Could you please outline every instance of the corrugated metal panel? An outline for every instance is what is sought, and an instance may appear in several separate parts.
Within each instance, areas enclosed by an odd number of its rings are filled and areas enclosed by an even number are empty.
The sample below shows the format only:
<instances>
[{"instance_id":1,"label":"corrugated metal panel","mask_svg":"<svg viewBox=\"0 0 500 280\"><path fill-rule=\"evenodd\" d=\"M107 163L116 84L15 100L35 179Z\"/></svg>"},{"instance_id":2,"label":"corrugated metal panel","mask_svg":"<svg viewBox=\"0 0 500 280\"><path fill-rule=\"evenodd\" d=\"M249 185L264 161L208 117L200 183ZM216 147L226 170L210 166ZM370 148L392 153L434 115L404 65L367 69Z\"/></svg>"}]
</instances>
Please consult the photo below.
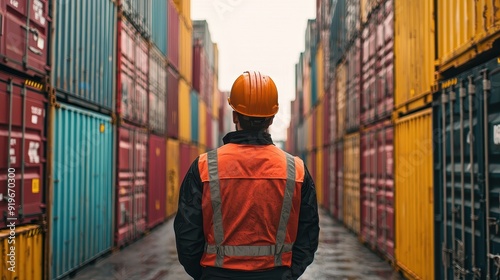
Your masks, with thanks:
<instances>
[{"instance_id":1,"label":"corrugated metal panel","mask_svg":"<svg viewBox=\"0 0 500 280\"><path fill-rule=\"evenodd\" d=\"M394 144L395 154L395 219L396 231L395 242L395 251L396 263L410 279L434 279L434 238L433 193L432 136L432 110L428 109L397 120L395 126L395 140Z\"/></svg>"},{"instance_id":2,"label":"corrugated metal panel","mask_svg":"<svg viewBox=\"0 0 500 280\"><path fill-rule=\"evenodd\" d=\"M316 190L317 194L317 202L322 203L324 199L324 186L325 182L323 180L323 173L324 169L323 158L323 149L318 148L314 153L315 155L315 174L314 181L316 186L317 186Z\"/></svg>"},{"instance_id":3,"label":"corrugated metal panel","mask_svg":"<svg viewBox=\"0 0 500 280\"><path fill-rule=\"evenodd\" d=\"M209 127L208 126L207 114L208 112L206 103L202 100L199 100L199 109L198 120L199 140L199 144L205 146L207 145L207 141L208 135L207 135Z\"/></svg>"},{"instance_id":4,"label":"corrugated metal panel","mask_svg":"<svg viewBox=\"0 0 500 280\"><path fill-rule=\"evenodd\" d=\"M205 61L205 55L202 47L199 41L194 41L193 50L193 58L192 81L192 86L197 92L201 94L201 90L205 88Z\"/></svg>"},{"instance_id":5,"label":"corrugated metal panel","mask_svg":"<svg viewBox=\"0 0 500 280\"><path fill-rule=\"evenodd\" d=\"M302 152L306 149L305 146L305 123L307 122L303 122L303 123L298 125L297 130L297 152L301 153Z\"/></svg>"},{"instance_id":6,"label":"corrugated metal panel","mask_svg":"<svg viewBox=\"0 0 500 280\"><path fill-rule=\"evenodd\" d=\"M393 128L389 120L371 126L362 132L361 141L361 232L360 236L362 241L368 243L372 249L374 249L385 255L388 259L394 259L394 218L393 159Z\"/></svg>"},{"instance_id":7,"label":"corrugated metal panel","mask_svg":"<svg viewBox=\"0 0 500 280\"><path fill-rule=\"evenodd\" d=\"M313 137L315 136L313 119L314 115L315 114L310 114L306 119L304 129L305 129L306 137L305 142L306 140L306 151L311 151L313 148Z\"/></svg>"},{"instance_id":8,"label":"corrugated metal panel","mask_svg":"<svg viewBox=\"0 0 500 280\"><path fill-rule=\"evenodd\" d=\"M325 94L324 75L324 59L323 44L320 40L320 42L317 49L316 56L316 60L317 76L316 81L317 85L318 97L319 100L323 100Z\"/></svg>"},{"instance_id":9,"label":"corrugated metal panel","mask_svg":"<svg viewBox=\"0 0 500 280\"><path fill-rule=\"evenodd\" d=\"M331 132L330 129L330 100L331 98L329 93L328 93L326 94L325 94L322 102L323 106L323 115L321 116L322 120L323 128L322 126L323 132L323 145L326 146L331 144L330 139Z\"/></svg>"},{"instance_id":10,"label":"corrugated metal panel","mask_svg":"<svg viewBox=\"0 0 500 280\"><path fill-rule=\"evenodd\" d=\"M360 102L361 80L362 75L361 70L361 56L360 39L356 39L351 46L348 51L347 56L347 78L346 101L346 131L351 132L358 130L360 123Z\"/></svg>"},{"instance_id":11,"label":"corrugated metal panel","mask_svg":"<svg viewBox=\"0 0 500 280\"><path fill-rule=\"evenodd\" d=\"M346 19L345 17L346 25L346 39L347 43L351 43L359 34L361 27L361 18L360 13L361 11L360 0L346 0Z\"/></svg>"},{"instance_id":12,"label":"corrugated metal panel","mask_svg":"<svg viewBox=\"0 0 500 280\"><path fill-rule=\"evenodd\" d=\"M116 20L116 8L112 1L108 0L100 1L96 4L85 0L77 0L73 1L59 1L56 6L55 25L65 28L56 28L54 32L54 45L51 51L54 62L51 84L57 89L60 96L71 102L79 102L71 99L65 95L75 96L79 99L92 103L107 109L112 109L115 85L116 53L116 44L115 40L117 27ZM92 18L79 16L79 14L92 14ZM93 20L97 17L101 20Z\"/></svg>"},{"instance_id":13,"label":"corrugated metal panel","mask_svg":"<svg viewBox=\"0 0 500 280\"><path fill-rule=\"evenodd\" d=\"M164 135L166 131L166 126L165 121L167 117L166 109L167 79L166 61L164 57L158 49L152 46L150 49L149 74L149 127L152 132L159 135Z\"/></svg>"},{"instance_id":14,"label":"corrugated metal panel","mask_svg":"<svg viewBox=\"0 0 500 280\"><path fill-rule=\"evenodd\" d=\"M312 93L311 92L311 78L310 73L311 69L309 65L309 62L307 62L308 58L304 54L303 61L303 70L302 74L303 88L303 112L304 116L308 116L307 115L310 111L312 109L311 98Z\"/></svg>"},{"instance_id":15,"label":"corrugated metal panel","mask_svg":"<svg viewBox=\"0 0 500 280\"><path fill-rule=\"evenodd\" d=\"M180 156L180 173L179 182L182 182L188 170L191 163L192 163L190 159L191 157L190 144L184 143L180 143L179 158Z\"/></svg>"},{"instance_id":16,"label":"corrugated metal panel","mask_svg":"<svg viewBox=\"0 0 500 280\"><path fill-rule=\"evenodd\" d=\"M214 75L213 90L213 94L212 111L211 113L214 118L215 119L219 119L219 111L221 104L221 100L220 95L222 95L222 94L219 89L218 83L218 79L217 75Z\"/></svg>"},{"instance_id":17,"label":"corrugated metal panel","mask_svg":"<svg viewBox=\"0 0 500 280\"><path fill-rule=\"evenodd\" d=\"M213 44L208 24L206 20L193 20L193 41L199 40L204 49L204 53L205 53L209 69L213 70L215 61L214 52L214 44Z\"/></svg>"},{"instance_id":18,"label":"corrugated metal panel","mask_svg":"<svg viewBox=\"0 0 500 280\"><path fill-rule=\"evenodd\" d=\"M424 0L420 1L394 1L394 9L398 13L394 20L394 56L398 58L394 60L394 72L399 74L394 75L395 80L394 107L400 109L397 111L403 111L416 109L421 107L432 100L418 99L431 94L431 88L434 83L435 69L435 28L434 15L435 13L433 0ZM401 107L412 100L416 101L409 107Z\"/></svg>"},{"instance_id":19,"label":"corrugated metal panel","mask_svg":"<svg viewBox=\"0 0 500 280\"><path fill-rule=\"evenodd\" d=\"M343 221L346 226L357 234L360 234L360 133L355 133L344 136L344 171L343 169L344 176L344 190L343 205L344 211L343 213L344 217Z\"/></svg>"},{"instance_id":20,"label":"corrugated metal panel","mask_svg":"<svg viewBox=\"0 0 500 280\"><path fill-rule=\"evenodd\" d=\"M40 280L42 279L42 265L43 261L42 257L43 247L43 232L39 225L28 225L22 226L16 225L15 235L12 234L10 229L5 229L0 231L0 249L4 256L4 262L0 271L0 278L7 280L21 279ZM15 239L10 238L14 235Z\"/></svg>"},{"instance_id":21,"label":"corrugated metal panel","mask_svg":"<svg viewBox=\"0 0 500 280\"><path fill-rule=\"evenodd\" d=\"M3 201L0 207L1 213L7 213L8 207L7 201L9 190L13 190L16 195L16 216L22 213L23 217L32 219L44 212L43 199L45 191L45 167L46 119L46 112L47 100L38 88L32 87L37 85L4 72L0 72L0 149L2 156L0 160L0 184L2 189ZM13 189L8 188L8 177L10 168L14 169L13 175L16 183ZM0 227L5 227L8 223L5 219L0 222ZM18 224L26 221L17 220ZM8 150L9 156L5 155Z\"/></svg>"},{"instance_id":22,"label":"corrugated metal panel","mask_svg":"<svg viewBox=\"0 0 500 280\"><path fill-rule=\"evenodd\" d=\"M166 173L166 185L167 189L166 198L166 216L169 217L173 215L177 210L178 206L178 202L180 181L180 162L179 164L180 157L179 150L180 152L179 142L178 140L167 138L166 155L167 166Z\"/></svg>"},{"instance_id":23,"label":"corrugated metal panel","mask_svg":"<svg viewBox=\"0 0 500 280\"><path fill-rule=\"evenodd\" d=\"M324 104L322 100L318 105L316 109L316 117L315 119L316 121L314 125L315 126L316 140L315 145L318 149L322 149L324 143L323 140L323 126L324 118L323 120L324 112Z\"/></svg>"},{"instance_id":24,"label":"corrugated metal panel","mask_svg":"<svg viewBox=\"0 0 500 280\"><path fill-rule=\"evenodd\" d=\"M331 179L330 168L332 164L331 160L330 149L329 147L326 147L322 148L322 157L323 155L322 165L319 166L322 170L322 192L323 198L321 202L323 206L327 210L330 215L332 215L331 202L331 198L330 181Z\"/></svg>"},{"instance_id":25,"label":"corrugated metal panel","mask_svg":"<svg viewBox=\"0 0 500 280\"><path fill-rule=\"evenodd\" d=\"M119 4L120 8L123 13L132 23L135 27L144 37L148 38L151 36L152 24L152 0L119 0Z\"/></svg>"},{"instance_id":26,"label":"corrugated metal panel","mask_svg":"<svg viewBox=\"0 0 500 280\"><path fill-rule=\"evenodd\" d=\"M310 61L311 69L310 81L311 87L311 105L314 109L318 101L318 97L317 72L317 68L316 49L314 48L311 52L311 63Z\"/></svg>"},{"instance_id":27,"label":"corrugated metal panel","mask_svg":"<svg viewBox=\"0 0 500 280\"><path fill-rule=\"evenodd\" d=\"M444 0L442 1L437 1L438 55L440 65L439 70L444 71L451 67L457 67L466 63L473 59L479 54L494 48L493 41L500 39L500 3L497 1L485 0L458 2L451 0ZM491 54L493 56L498 55L498 51Z\"/></svg>"},{"instance_id":28,"label":"corrugated metal panel","mask_svg":"<svg viewBox=\"0 0 500 280\"><path fill-rule=\"evenodd\" d=\"M168 12L167 19L167 35L168 39L167 44L167 56L169 65L173 66L175 69L179 69L179 60L180 32L180 24L179 15L172 0L167 0L167 8Z\"/></svg>"},{"instance_id":29,"label":"corrugated metal panel","mask_svg":"<svg viewBox=\"0 0 500 280\"><path fill-rule=\"evenodd\" d=\"M170 67L168 67L167 74L167 110L166 115L167 137L178 138L179 134L179 84L180 82L178 76L174 70Z\"/></svg>"},{"instance_id":30,"label":"corrugated metal panel","mask_svg":"<svg viewBox=\"0 0 500 280\"><path fill-rule=\"evenodd\" d=\"M500 254L500 242L497 237L496 225L500 219L499 195L500 161L500 96L498 95L500 82L500 60L496 59L468 70L447 81L443 81L441 94L437 94L434 109L433 130L441 133L435 133L434 172L434 192L436 199L435 216L443 217L436 224L436 237L443 246L436 246L436 279L452 278L458 270L481 271L479 279L495 279L498 266L492 258ZM438 260L442 259L449 260L445 265Z\"/></svg>"},{"instance_id":31,"label":"corrugated metal panel","mask_svg":"<svg viewBox=\"0 0 500 280\"><path fill-rule=\"evenodd\" d=\"M339 141L334 145L336 150L335 152L336 156L336 168L334 169L335 183L334 187L335 199L335 208L336 218L340 221L344 221L344 204L346 194L344 186L344 141Z\"/></svg>"},{"instance_id":32,"label":"corrugated metal panel","mask_svg":"<svg viewBox=\"0 0 500 280\"><path fill-rule=\"evenodd\" d=\"M345 53L345 50L347 46L347 42L346 15L347 11L346 6L346 0L337 0L335 5L332 6L333 12L333 16L331 21L330 30L330 52L331 50L330 64L334 67L341 61Z\"/></svg>"},{"instance_id":33,"label":"corrugated metal panel","mask_svg":"<svg viewBox=\"0 0 500 280\"><path fill-rule=\"evenodd\" d=\"M343 137L345 133L346 123L345 125L346 113L346 74L347 70L346 63L342 62L336 70L336 89L337 97L336 95L337 119L336 118L337 126L337 132L336 136L338 140Z\"/></svg>"},{"instance_id":34,"label":"corrugated metal panel","mask_svg":"<svg viewBox=\"0 0 500 280\"><path fill-rule=\"evenodd\" d=\"M311 137L310 136L311 145L310 143L311 150L317 148L317 136L318 132L317 123L317 115L318 107L313 107L315 108L311 111L310 122L310 131Z\"/></svg>"},{"instance_id":35,"label":"corrugated metal panel","mask_svg":"<svg viewBox=\"0 0 500 280\"><path fill-rule=\"evenodd\" d=\"M175 4L177 9L183 18L191 20L191 13L190 15L191 7L191 1L189 0L173 0L174 4Z\"/></svg>"},{"instance_id":36,"label":"corrugated metal panel","mask_svg":"<svg viewBox=\"0 0 500 280\"><path fill-rule=\"evenodd\" d=\"M43 77L47 74L47 67L50 63L49 50L48 46L49 24L51 20L49 17L49 1L45 0L32 1L30 6L27 5L26 1L2 1L0 7L2 35L8 34L5 36L0 36L0 63L4 64L9 67L30 75L35 75ZM26 27L27 21L29 21L30 32L27 32Z\"/></svg>"},{"instance_id":37,"label":"corrugated metal panel","mask_svg":"<svg viewBox=\"0 0 500 280\"><path fill-rule=\"evenodd\" d=\"M377 6L381 1L379 0L360 0L361 18L362 24L366 23L369 19L372 12Z\"/></svg>"},{"instance_id":38,"label":"corrugated metal panel","mask_svg":"<svg viewBox=\"0 0 500 280\"><path fill-rule=\"evenodd\" d=\"M192 27L188 26L185 22L181 20L179 24L180 29L179 41L180 39L179 60L179 72L182 78L184 78L190 85L192 78L192 54L193 56L192 48L193 44L192 43Z\"/></svg>"},{"instance_id":39,"label":"corrugated metal panel","mask_svg":"<svg viewBox=\"0 0 500 280\"><path fill-rule=\"evenodd\" d=\"M191 119L191 115L190 92L189 87L183 79L179 79L178 104L179 126L178 124L179 130L179 139L183 141L190 142L191 138L191 130L192 124Z\"/></svg>"},{"instance_id":40,"label":"corrugated metal panel","mask_svg":"<svg viewBox=\"0 0 500 280\"><path fill-rule=\"evenodd\" d=\"M190 110L191 122L189 126L190 127L191 139L192 141L197 143L200 141L200 137L199 132L201 128L200 125L200 114L201 116L200 107L199 94L195 90L191 90L190 97Z\"/></svg>"},{"instance_id":41,"label":"corrugated metal panel","mask_svg":"<svg viewBox=\"0 0 500 280\"><path fill-rule=\"evenodd\" d=\"M117 112L122 118L139 125L146 125L148 120L148 88L149 60L148 47L145 41L141 39L132 25L125 20L118 21L118 50L119 54L118 61L117 102Z\"/></svg>"},{"instance_id":42,"label":"corrugated metal panel","mask_svg":"<svg viewBox=\"0 0 500 280\"><path fill-rule=\"evenodd\" d=\"M166 180L165 171L167 170L166 161L166 152L167 144L165 138L150 134L149 139L149 149L148 172L147 199L148 203L147 212L147 224L148 228L151 228L165 220L166 208L166 202L164 199L166 196Z\"/></svg>"},{"instance_id":43,"label":"corrugated metal panel","mask_svg":"<svg viewBox=\"0 0 500 280\"><path fill-rule=\"evenodd\" d=\"M337 101L338 97L337 90L337 84L336 79L332 79L332 83L330 84L329 109L328 124L329 122L329 143L333 144L338 137L337 124L338 117L337 116L338 109L337 106Z\"/></svg>"},{"instance_id":44,"label":"corrugated metal panel","mask_svg":"<svg viewBox=\"0 0 500 280\"><path fill-rule=\"evenodd\" d=\"M163 55L167 55L167 40L170 38L167 38L167 29L168 31L167 22L167 4L168 0L152 0L152 34L151 38L153 43L156 45Z\"/></svg>"},{"instance_id":45,"label":"corrugated metal panel","mask_svg":"<svg viewBox=\"0 0 500 280\"><path fill-rule=\"evenodd\" d=\"M362 48L363 48L362 55L362 77L361 104L361 108L360 112L361 116L360 123L365 124L373 123L375 120L375 114L376 82L378 77L376 72L377 56L376 48L377 28L377 18L373 18L364 26L362 33L362 41L363 39Z\"/></svg>"},{"instance_id":46,"label":"corrugated metal panel","mask_svg":"<svg viewBox=\"0 0 500 280\"><path fill-rule=\"evenodd\" d=\"M212 127L214 123L213 124L213 119L211 115L210 111L207 107L206 114L206 116L204 122L205 122L206 130L206 142L205 146L210 149L212 149L213 145L213 132L214 132ZM200 125L203 123L201 119L200 121Z\"/></svg>"},{"instance_id":47,"label":"corrugated metal panel","mask_svg":"<svg viewBox=\"0 0 500 280\"><path fill-rule=\"evenodd\" d=\"M113 215L114 211L113 192L113 130L110 117L60 103L60 107L56 111L54 127L55 134L54 139L53 204L51 223L51 238L52 256L51 279L59 279L90 261L110 250L113 244Z\"/></svg>"},{"instance_id":48,"label":"corrugated metal panel","mask_svg":"<svg viewBox=\"0 0 500 280\"><path fill-rule=\"evenodd\" d=\"M148 135L146 130L136 126L128 125L124 124L118 128L118 149L117 166L116 225L115 242L117 246L122 246L131 242L140 237L145 232L147 215L146 206L146 192L148 188L147 173L148 139Z\"/></svg>"}]
</instances>

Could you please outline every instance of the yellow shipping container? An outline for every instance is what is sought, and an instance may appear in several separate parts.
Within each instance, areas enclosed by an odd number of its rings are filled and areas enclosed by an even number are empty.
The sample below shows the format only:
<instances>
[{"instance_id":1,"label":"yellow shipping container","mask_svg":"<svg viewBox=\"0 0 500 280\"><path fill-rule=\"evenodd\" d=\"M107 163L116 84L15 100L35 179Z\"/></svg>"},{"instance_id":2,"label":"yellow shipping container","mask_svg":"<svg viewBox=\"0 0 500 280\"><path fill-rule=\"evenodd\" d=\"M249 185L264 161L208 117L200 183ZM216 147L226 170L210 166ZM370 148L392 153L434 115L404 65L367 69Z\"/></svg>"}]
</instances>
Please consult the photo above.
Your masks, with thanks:
<instances>
[{"instance_id":1,"label":"yellow shipping container","mask_svg":"<svg viewBox=\"0 0 500 280\"><path fill-rule=\"evenodd\" d=\"M180 185L179 180L179 150L180 148L178 140L167 138L167 150L166 154L167 158L166 162L167 162L166 178L167 186L166 209L166 216L169 217L177 211L178 205L179 189Z\"/></svg>"},{"instance_id":2,"label":"yellow shipping container","mask_svg":"<svg viewBox=\"0 0 500 280\"><path fill-rule=\"evenodd\" d=\"M398 265L409 279L434 279L434 238L433 193L433 160L432 109L427 109L395 121L395 138L394 142L395 154L395 238L395 255Z\"/></svg>"},{"instance_id":3,"label":"yellow shipping container","mask_svg":"<svg viewBox=\"0 0 500 280\"><path fill-rule=\"evenodd\" d=\"M316 60L317 74L317 78L316 76L317 83L318 99L320 100L323 98L325 90L324 83L324 66L323 49L322 42L320 41L317 47Z\"/></svg>"},{"instance_id":4,"label":"yellow shipping container","mask_svg":"<svg viewBox=\"0 0 500 280\"><path fill-rule=\"evenodd\" d=\"M346 127L345 123L346 117L346 78L347 80L346 73L346 63L342 62L338 67L336 71L336 81L337 105L336 103L337 109L337 139L341 139L344 136Z\"/></svg>"},{"instance_id":5,"label":"yellow shipping container","mask_svg":"<svg viewBox=\"0 0 500 280\"><path fill-rule=\"evenodd\" d=\"M315 145L318 149L322 149L323 143L323 135L324 109L324 100L320 100L320 101L315 111L316 115L316 122L314 125L314 127L316 131L316 141Z\"/></svg>"},{"instance_id":6,"label":"yellow shipping container","mask_svg":"<svg viewBox=\"0 0 500 280\"><path fill-rule=\"evenodd\" d=\"M343 209L344 221L345 225L359 235L360 229L360 133L355 133L345 136L344 141L344 188Z\"/></svg>"},{"instance_id":7,"label":"yellow shipping container","mask_svg":"<svg viewBox=\"0 0 500 280\"><path fill-rule=\"evenodd\" d=\"M0 231L1 249L3 256L2 268L0 274L0 279L10 280L19 279L28 279L33 280L42 279L42 261L43 235L40 226L36 225L27 225L23 226L16 226L15 233L15 239L11 239L7 238L12 235L10 229L5 229ZM9 254L14 255L13 263L9 263L10 259ZM9 240L15 240L15 243L10 244ZM10 267L14 267L13 270L9 270Z\"/></svg>"},{"instance_id":8,"label":"yellow shipping container","mask_svg":"<svg viewBox=\"0 0 500 280\"><path fill-rule=\"evenodd\" d=\"M205 102L200 97L199 102L199 144L203 146L206 146L207 142L207 117L206 119L207 113L207 106Z\"/></svg>"},{"instance_id":9,"label":"yellow shipping container","mask_svg":"<svg viewBox=\"0 0 500 280\"><path fill-rule=\"evenodd\" d=\"M316 151L316 155L315 174L314 181L315 183L317 196L317 200L319 204L322 204L323 200L323 195L324 184L327 182L323 182L323 149L319 147Z\"/></svg>"},{"instance_id":10,"label":"yellow shipping container","mask_svg":"<svg viewBox=\"0 0 500 280\"><path fill-rule=\"evenodd\" d=\"M482 0L468 1L446 0L437 0L437 11L439 71L444 71L452 67L457 67L467 62L482 52L489 50L493 47L493 42L500 37L500 2L497 0Z\"/></svg>"},{"instance_id":11,"label":"yellow shipping container","mask_svg":"<svg viewBox=\"0 0 500 280\"><path fill-rule=\"evenodd\" d=\"M217 43L213 43L214 61L214 75L217 79L218 78L219 62L219 52ZM214 83L214 87L215 85L218 89L218 83Z\"/></svg>"},{"instance_id":12,"label":"yellow shipping container","mask_svg":"<svg viewBox=\"0 0 500 280\"><path fill-rule=\"evenodd\" d=\"M219 90L218 83L218 79L217 75L214 74L214 85L213 89L212 108L212 117L215 119L219 119L219 111L220 101L221 97L220 96L221 94Z\"/></svg>"},{"instance_id":13,"label":"yellow shipping container","mask_svg":"<svg viewBox=\"0 0 500 280\"><path fill-rule=\"evenodd\" d=\"M180 20L179 25L180 30L179 41L179 61L180 59L179 71L182 78L186 80L191 85L192 73L192 27L188 26L188 24L184 21Z\"/></svg>"},{"instance_id":14,"label":"yellow shipping container","mask_svg":"<svg viewBox=\"0 0 500 280\"><path fill-rule=\"evenodd\" d=\"M174 3L178 12L179 12L181 18L190 20L191 22L191 1L189 0L173 0ZM190 26L192 26L191 23Z\"/></svg>"},{"instance_id":15,"label":"yellow shipping container","mask_svg":"<svg viewBox=\"0 0 500 280\"><path fill-rule=\"evenodd\" d=\"M188 85L185 80L179 79L178 113L179 115L179 139L190 143L191 137L191 115L190 94L190 90Z\"/></svg>"},{"instance_id":16,"label":"yellow shipping container","mask_svg":"<svg viewBox=\"0 0 500 280\"><path fill-rule=\"evenodd\" d=\"M431 99L432 87L435 82L435 43L434 0L421 0L417 1L394 1L396 14L394 23L395 27L394 50L395 54L394 71L395 78L394 103L397 112L405 112L411 110L417 109L432 101Z\"/></svg>"}]
</instances>

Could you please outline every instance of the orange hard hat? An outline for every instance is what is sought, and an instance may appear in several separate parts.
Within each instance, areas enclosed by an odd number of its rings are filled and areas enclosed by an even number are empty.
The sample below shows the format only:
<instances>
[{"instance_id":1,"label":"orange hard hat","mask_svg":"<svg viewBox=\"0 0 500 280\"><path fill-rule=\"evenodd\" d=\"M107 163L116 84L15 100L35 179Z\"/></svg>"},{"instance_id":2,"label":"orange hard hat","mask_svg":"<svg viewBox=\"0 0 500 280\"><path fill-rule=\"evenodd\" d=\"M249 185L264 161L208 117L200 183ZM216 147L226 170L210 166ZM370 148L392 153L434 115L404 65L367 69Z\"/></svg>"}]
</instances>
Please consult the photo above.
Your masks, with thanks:
<instances>
[{"instance_id":1,"label":"orange hard hat","mask_svg":"<svg viewBox=\"0 0 500 280\"><path fill-rule=\"evenodd\" d=\"M277 113L279 108L278 103L278 95L277 88L273 80L269 76L264 75L257 71L246 71L234 81L228 100L230 106L237 112L243 115L254 117L269 117L273 116Z\"/></svg>"}]
</instances>

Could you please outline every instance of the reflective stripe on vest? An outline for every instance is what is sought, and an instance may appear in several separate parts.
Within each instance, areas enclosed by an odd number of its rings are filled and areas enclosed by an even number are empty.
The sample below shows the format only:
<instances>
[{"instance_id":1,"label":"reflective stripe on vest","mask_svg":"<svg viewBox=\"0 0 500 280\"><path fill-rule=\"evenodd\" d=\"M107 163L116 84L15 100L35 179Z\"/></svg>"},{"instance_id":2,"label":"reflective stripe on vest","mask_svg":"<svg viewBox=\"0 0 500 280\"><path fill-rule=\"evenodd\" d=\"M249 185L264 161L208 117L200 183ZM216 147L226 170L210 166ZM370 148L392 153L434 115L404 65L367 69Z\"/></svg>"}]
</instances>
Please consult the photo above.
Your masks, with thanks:
<instances>
[{"instance_id":1,"label":"reflective stripe on vest","mask_svg":"<svg viewBox=\"0 0 500 280\"><path fill-rule=\"evenodd\" d=\"M285 152L287 164L287 172L286 187L281 211L280 220L276 236L276 244L267 246L225 246L221 245L224 239L224 233L221 206L220 185L218 171L217 150L212 150L207 153L207 157L209 177L210 192L213 211L214 235L216 245L208 245L204 248L206 253L216 254L215 267L222 267L224 256L274 256L275 260L275 266L282 266L282 254L292 250L293 244L285 244L286 230L290 214L295 186L295 179L296 173L295 164L295 160L293 156Z\"/></svg>"}]
</instances>

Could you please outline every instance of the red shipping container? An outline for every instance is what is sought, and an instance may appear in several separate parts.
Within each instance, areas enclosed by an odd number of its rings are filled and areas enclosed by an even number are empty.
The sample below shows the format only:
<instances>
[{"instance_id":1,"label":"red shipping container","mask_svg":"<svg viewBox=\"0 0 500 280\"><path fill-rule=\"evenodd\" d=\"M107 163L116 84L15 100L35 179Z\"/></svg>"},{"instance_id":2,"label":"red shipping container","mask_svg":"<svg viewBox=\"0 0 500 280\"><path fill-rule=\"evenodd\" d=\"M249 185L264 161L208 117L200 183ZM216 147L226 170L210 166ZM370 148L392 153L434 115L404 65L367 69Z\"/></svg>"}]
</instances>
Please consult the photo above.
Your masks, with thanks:
<instances>
[{"instance_id":1,"label":"red shipping container","mask_svg":"<svg viewBox=\"0 0 500 280\"><path fill-rule=\"evenodd\" d=\"M331 112L330 109L331 103L330 101L331 97L330 90L331 89L327 88L323 101L324 108L323 109L323 145L328 147L331 143L330 139L331 131L330 116Z\"/></svg>"},{"instance_id":2,"label":"red shipping container","mask_svg":"<svg viewBox=\"0 0 500 280\"><path fill-rule=\"evenodd\" d=\"M206 84L206 80L205 76L206 71L205 64L205 58L204 49L199 40L194 42L193 51L193 72L192 70L193 75L192 77L193 87L201 96L205 96Z\"/></svg>"},{"instance_id":3,"label":"red shipping container","mask_svg":"<svg viewBox=\"0 0 500 280\"><path fill-rule=\"evenodd\" d=\"M375 110L374 106L375 100L375 89L376 73L375 74L376 55L375 46L377 31L375 20L373 17L364 28L362 32L362 37L363 41L362 46L362 80L361 103L361 107L360 112L361 116L360 120L362 124L367 124L375 121Z\"/></svg>"},{"instance_id":4,"label":"red shipping container","mask_svg":"<svg viewBox=\"0 0 500 280\"><path fill-rule=\"evenodd\" d=\"M49 10L49 1L45 0L27 1L12 0L10 1L1 1L0 8L0 63L24 73L44 77L49 69L47 65L49 61L48 46L48 41L49 25L50 19L48 14ZM31 3L28 7L27 3Z\"/></svg>"},{"instance_id":5,"label":"red shipping container","mask_svg":"<svg viewBox=\"0 0 500 280\"><path fill-rule=\"evenodd\" d=\"M117 246L122 246L131 242L141 236L145 230L146 226L146 200L147 178L147 171L148 135L146 130L136 126L125 124L118 128L117 189L116 218L116 230L115 241Z\"/></svg>"},{"instance_id":6,"label":"red shipping container","mask_svg":"<svg viewBox=\"0 0 500 280\"><path fill-rule=\"evenodd\" d=\"M178 96L179 92L178 87L179 83L178 81L179 77L177 72L173 68L168 67L167 76L167 112L166 114L167 118L166 122L167 126L167 135L168 137L177 139L179 130L178 117Z\"/></svg>"},{"instance_id":7,"label":"red shipping container","mask_svg":"<svg viewBox=\"0 0 500 280\"><path fill-rule=\"evenodd\" d=\"M179 174L180 175L179 182L181 182L182 183L185 176L189 168L192 163L191 158L191 152L190 145L185 143L180 143L179 148L180 164L179 162L180 167Z\"/></svg>"},{"instance_id":8,"label":"red shipping container","mask_svg":"<svg viewBox=\"0 0 500 280\"><path fill-rule=\"evenodd\" d=\"M42 200L44 194L45 166L46 120L46 112L47 100L41 93L39 85L34 84L20 78L4 72L0 72L0 204L0 213L8 213L8 193L15 194L15 209L14 214L18 219L15 224L28 223L38 215L42 213L45 207ZM14 176L15 182L14 187L10 189L15 191L8 192L10 176ZM7 226L3 218L0 222L0 227ZM5 155L8 150L9 155Z\"/></svg>"},{"instance_id":9,"label":"red shipping container","mask_svg":"<svg viewBox=\"0 0 500 280\"><path fill-rule=\"evenodd\" d=\"M335 154L336 158L336 174L334 190L335 194L335 211L336 215L334 215L339 221L343 221L343 210L344 188L344 178L343 174L344 166L344 153L343 142L337 142L335 146L336 146L336 150Z\"/></svg>"},{"instance_id":10,"label":"red shipping container","mask_svg":"<svg viewBox=\"0 0 500 280\"><path fill-rule=\"evenodd\" d=\"M336 146L333 144L326 148L328 152L327 159L330 165L328 171L328 179L327 184L329 189L328 194L329 192L329 204L327 208L329 212L333 217L337 217L336 202L337 202L336 197L336 185L337 171L336 150Z\"/></svg>"},{"instance_id":11,"label":"red shipping container","mask_svg":"<svg viewBox=\"0 0 500 280\"><path fill-rule=\"evenodd\" d=\"M172 65L175 69L179 69L179 15L172 0L168 0L168 7L167 5L168 12L167 21L168 19L167 28L168 39L167 42L167 56L169 65Z\"/></svg>"},{"instance_id":12,"label":"red shipping container","mask_svg":"<svg viewBox=\"0 0 500 280\"><path fill-rule=\"evenodd\" d=\"M323 199L322 203L324 208L328 210L329 213L330 211L330 186L329 181L330 183L330 156L329 147L324 147L323 150L323 166L319 166L318 168L322 168L323 169L322 173L323 179L322 177L323 189Z\"/></svg>"},{"instance_id":13,"label":"red shipping container","mask_svg":"<svg viewBox=\"0 0 500 280\"><path fill-rule=\"evenodd\" d=\"M157 135L165 135L166 129L165 121L166 119L166 104L167 82L167 71L165 58L157 48L152 46L150 49L149 75L149 118L148 122L150 130Z\"/></svg>"},{"instance_id":14,"label":"red shipping container","mask_svg":"<svg viewBox=\"0 0 500 280\"><path fill-rule=\"evenodd\" d=\"M148 119L148 85L149 63L149 55L147 42L143 40L131 24L123 18L118 24L118 47L117 88L117 113L123 118L137 125L147 125Z\"/></svg>"},{"instance_id":15,"label":"red shipping container","mask_svg":"<svg viewBox=\"0 0 500 280\"><path fill-rule=\"evenodd\" d=\"M148 173L148 183L147 190L148 201L147 214L148 228L151 228L165 220L166 210L166 178L165 174L166 168L166 142L165 138L150 134L149 139L149 150Z\"/></svg>"},{"instance_id":16,"label":"red shipping container","mask_svg":"<svg viewBox=\"0 0 500 280\"><path fill-rule=\"evenodd\" d=\"M347 55L348 62L347 81L346 106L346 128L347 132L354 132L358 130L360 123L360 102L361 80L361 43L358 37L350 48Z\"/></svg>"},{"instance_id":17,"label":"red shipping container","mask_svg":"<svg viewBox=\"0 0 500 280\"><path fill-rule=\"evenodd\" d=\"M362 132L361 143L361 239L369 244L373 249L377 250L390 258L394 258L394 190L393 185L394 181L393 172L393 127L389 121L385 121L371 126Z\"/></svg>"}]
</instances>

